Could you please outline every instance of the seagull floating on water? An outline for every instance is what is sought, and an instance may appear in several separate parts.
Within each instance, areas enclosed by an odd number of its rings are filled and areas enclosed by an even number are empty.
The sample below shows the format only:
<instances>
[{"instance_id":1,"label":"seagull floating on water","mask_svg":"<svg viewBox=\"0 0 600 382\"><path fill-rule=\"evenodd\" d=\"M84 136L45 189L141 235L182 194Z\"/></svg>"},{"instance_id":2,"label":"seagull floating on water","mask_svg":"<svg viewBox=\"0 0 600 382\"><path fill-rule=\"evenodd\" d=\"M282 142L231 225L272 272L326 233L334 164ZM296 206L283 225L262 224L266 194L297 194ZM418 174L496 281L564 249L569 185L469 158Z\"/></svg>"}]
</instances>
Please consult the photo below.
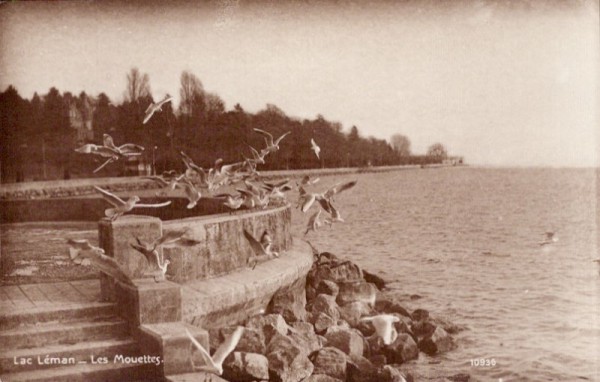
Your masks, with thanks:
<instances>
[{"instance_id":1,"label":"seagull floating on water","mask_svg":"<svg viewBox=\"0 0 600 382\"><path fill-rule=\"evenodd\" d=\"M554 232L551 232L549 231L545 233L546 237L545 240L539 243L540 246L543 246L551 244L558 242L558 238L556 237Z\"/></svg>"},{"instance_id":2,"label":"seagull floating on water","mask_svg":"<svg viewBox=\"0 0 600 382\"><path fill-rule=\"evenodd\" d=\"M319 154L321 150L319 146L318 146L314 140L314 139L311 138L311 150L313 150L318 159L320 159Z\"/></svg>"},{"instance_id":3,"label":"seagull floating on water","mask_svg":"<svg viewBox=\"0 0 600 382\"><path fill-rule=\"evenodd\" d=\"M68 239L70 259L76 264L83 265L91 265L104 273L125 284L133 285L133 283L127 274L116 261L114 258L105 255L104 249L93 246L85 239Z\"/></svg>"},{"instance_id":4,"label":"seagull floating on water","mask_svg":"<svg viewBox=\"0 0 600 382\"><path fill-rule=\"evenodd\" d=\"M210 354L192 335L186 327L186 333L192 342L192 343L200 353L206 365L195 369L198 371L204 371L221 376L223 372L223 368L222 364L229 354L234 351L242 336L245 328L239 325L235 330L217 349L211 358Z\"/></svg>"},{"instance_id":5,"label":"seagull floating on water","mask_svg":"<svg viewBox=\"0 0 600 382\"><path fill-rule=\"evenodd\" d=\"M94 189L102 194L103 198L113 206L113 208L109 208L105 210L105 215L112 220L115 220L119 217L125 213L130 211L134 208L158 208L167 206L171 204L171 201L161 203L151 204L144 204L138 203L141 199L136 195L131 197L126 201L111 193L99 187L95 186L94 185Z\"/></svg>"},{"instance_id":6,"label":"seagull floating on water","mask_svg":"<svg viewBox=\"0 0 600 382\"><path fill-rule=\"evenodd\" d=\"M367 322L371 322L375 328L377 335L382 338L385 345L389 345L395 341L398 335L396 330L393 325L395 323L401 321L398 317L391 315L383 314L381 315L366 317L363 318L359 321Z\"/></svg>"},{"instance_id":7,"label":"seagull floating on water","mask_svg":"<svg viewBox=\"0 0 600 382\"><path fill-rule=\"evenodd\" d=\"M164 99L156 103L151 103L148 107L145 113L145 118L144 116L143 124L145 124L148 122L155 112L162 111L162 107L164 104L173 100L173 96L166 95Z\"/></svg>"}]
</instances>

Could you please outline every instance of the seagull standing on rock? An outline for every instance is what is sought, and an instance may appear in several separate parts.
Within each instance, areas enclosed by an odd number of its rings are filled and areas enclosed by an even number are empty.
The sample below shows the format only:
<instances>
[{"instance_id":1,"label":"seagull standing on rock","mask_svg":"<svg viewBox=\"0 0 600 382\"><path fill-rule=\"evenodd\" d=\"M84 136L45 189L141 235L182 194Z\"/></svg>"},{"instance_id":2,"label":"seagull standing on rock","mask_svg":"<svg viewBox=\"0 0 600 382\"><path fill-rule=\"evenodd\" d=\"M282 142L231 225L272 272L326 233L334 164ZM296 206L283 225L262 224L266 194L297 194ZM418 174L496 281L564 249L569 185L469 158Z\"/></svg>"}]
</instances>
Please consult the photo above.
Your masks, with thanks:
<instances>
[{"instance_id":1,"label":"seagull standing on rock","mask_svg":"<svg viewBox=\"0 0 600 382\"><path fill-rule=\"evenodd\" d=\"M114 221L125 213L130 211L134 208L158 208L167 206L171 204L171 200L163 203L151 204L144 204L138 203L141 199L136 195L131 197L126 201L111 193L99 187L95 186L94 185L94 189L102 194L102 197L114 207L105 210L105 215L109 218Z\"/></svg>"}]
</instances>

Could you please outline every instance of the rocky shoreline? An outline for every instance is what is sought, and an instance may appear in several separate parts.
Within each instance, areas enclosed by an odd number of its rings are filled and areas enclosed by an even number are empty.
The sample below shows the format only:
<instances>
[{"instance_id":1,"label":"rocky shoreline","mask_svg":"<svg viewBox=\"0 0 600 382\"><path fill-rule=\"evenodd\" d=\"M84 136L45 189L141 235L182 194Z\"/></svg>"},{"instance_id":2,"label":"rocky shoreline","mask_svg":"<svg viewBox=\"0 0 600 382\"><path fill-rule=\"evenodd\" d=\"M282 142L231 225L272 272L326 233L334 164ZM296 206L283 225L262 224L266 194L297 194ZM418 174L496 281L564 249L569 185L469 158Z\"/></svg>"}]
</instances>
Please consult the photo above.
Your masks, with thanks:
<instances>
[{"instance_id":1,"label":"rocky shoreline","mask_svg":"<svg viewBox=\"0 0 600 382\"><path fill-rule=\"evenodd\" d=\"M263 314L248 318L243 324L245 328L244 333L234 352L230 354L224 363L223 378L228 381L335 382L366 382L370 381L389 382L416 381L415 377L403 369L402 364L418 358L420 353L435 355L453 350L456 346L452 337L459 329L450 323L434 318L423 308L410 312L395 300L386 297L381 291L385 286L385 282L377 276L364 271L356 264L326 252L317 255L305 281L305 288L276 294ZM360 321L362 317L386 313L399 319L394 325L398 336L387 346L377 334L371 322ZM214 350L234 331L235 326L210 330L210 346ZM470 377L466 373L434 379L435 382L452 381L468 381Z\"/></svg>"}]
</instances>

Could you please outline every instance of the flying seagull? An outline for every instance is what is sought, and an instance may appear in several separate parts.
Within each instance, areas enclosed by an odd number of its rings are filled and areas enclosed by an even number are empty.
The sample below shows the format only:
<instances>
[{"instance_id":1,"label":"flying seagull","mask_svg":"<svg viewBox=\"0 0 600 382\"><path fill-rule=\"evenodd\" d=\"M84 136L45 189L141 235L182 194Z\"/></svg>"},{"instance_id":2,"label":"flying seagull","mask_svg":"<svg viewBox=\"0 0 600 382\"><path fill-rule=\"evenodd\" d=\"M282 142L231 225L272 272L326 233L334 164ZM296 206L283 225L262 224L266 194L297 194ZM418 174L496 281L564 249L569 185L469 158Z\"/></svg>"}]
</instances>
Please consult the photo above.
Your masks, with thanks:
<instances>
[{"instance_id":1,"label":"flying seagull","mask_svg":"<svg viewBox=\"0 0 600 382\"><path fill-rule=\"evenodd\" d=\"M319 154L321 150L319 146L318 146L314 140L314 139L311 138L311 150L313 150L318 159L320 159Z\"/></svg>"},{"instance_id":2,"label":"flying seagull","mask_svg":"<svg viewBox=\"0 0 600 382\"><path fill-rule=\"evenodd\" d=\"M263 156L271 152L275 152L279 150L279 144L284 137L291 133L290 131L287 132L282 135L276 140L274 141L272 134L268 132L261 129L255 128L253 130L261 134L265 137L265 141L266 145L265 149L262 151L264 154Z\"/></svg>"},{"instance_id":3,"label":"flying seagull","mask_svg":"<svg viewBox=\"0 0 600 382\"><path fill-rule=\"evenodd\" d=\"M309 219L306 230L304 234L306 236L310 230L317 232L315 231L323 224L320 220L319 218L322 210L320 209L312 215Z\"/></svg>"},{"instance_id":4,"label":"flying seagull","mask_svg":"<svg viewBox=\"0 0 600 382\"><path fill-rule=\"evenodd\" d=\"M261 237L261 241L256 240L246 229L243 232L250 245L256 256L270 256L279 257L279 253L271 249L272 241L266 230Z\"/></svg>"},{"instance_id":5,"label":"flying seagull","mask_svg":"<svg viewBox=\"0 0 600 382\"><path fill-rule=\"evenodd\" d=\"M166 95L164 99L156 103L151 103L148 107L145 113L145 118L144 116L143 124L145 124L148 122L155 112L160 111L162 111L162 107L164 104L173 100L173 96Z\"/></svg>"},{"instance_id":6,"label":"flying seagull","mask_svg":"<svg viewBox=\"0 0 600 382\"><path fill-rule=\"evenodd\" d=\"M155 208L164 207L171 204L171 201L161 203L153 204L144 204L138 203L141 199L136 195L131 197L126 201L111 193L99 187L95 186L94 185L94 189L102 194L102 197L114 207L105 210L105 215L112 220L116 220L116 219L125 213L130 211L134 208Z\"/></svg>"},{"instance_id":7,"label":"flying seagull","mask_svg":"<svg viewBox=\"0 0 600 382\"><path fill-rule=\"evenodd\" d=\"M74 150L77 152L85 154L94 154L108 159L92 172L96 173L107 165L124 157L139 156L144 149L144 147L134 144L129 143L118 146L115 145L112 138L109 134L103 134L103 146L92 144L86 144Z\"/></svg>"},{"instance_id":8,"label":"flying seagull","mask_svg":"<svg viewBox=\"0 0 600 382\"><path fill-rule=\"evenodd\" d=\"M149 266L153 265L157 270L159 267L159 263L163 261L159 257L157 249L160 245L177 244L181 246L190 247L201 243L195 240L182 237L188 232L188 228L180 231L168 231L151 243L142 242L138 237L135 237L137 244L131 244L132 247L144 255Z\"/></svg>"},{"instance_id":9,"label":"flying seagull","mask_svg":"<svg viewBox=\"0 0 600 382\"><path fill-rule=\"evenodd\" d=\"M106 256L104 250L101 248L93 246L85 239L68 239L70 259L76 264L85 265L91 265L98 269L102 272L125 284L133 285L133 283L128 275L123 270L113 257Z\"/></svg>"},{"instance_id":10,"label":"flying seagull","mask_svg":"<svg viewBox=\"0 0 600 382\"><path fill-rule=\"evenodd\" d=\"M378 316L366 317L363 318L359 321L367 322L371 322L375 328L377 335L382 338L385 345L388 345L395 341L398 335L396 330L393 325L395 322L399 322L401 320L397 317L392 315L383 314Z\"/></svg>"},{"instance_id":11,"label":"flying seagull","mask_svg":"<svg viewBox=\"0 0 600 382\"><path fill-rule=\"evenodd\" d=\"M223 367L222 365L227 356L235 349L241 338L245 328L239 325L235 330L216 350L212 357L210 355L206 349L194 338L186 327L186 333L192 343L200 353L206 365L197 368L198 371L204 371L221 376L223 372Z\"/></svg>"},{"instance_id":12,"label":"flying seagull","mask_svg":"<svg viewBox=\"0 0 600 382\"><path fill-rule=\"evenodd\" d=\"M194 208L202 196L200 191L189 181L185 178L184 181L180 183L177 183L177 187L183 188L186 196L189 202L187 206L188 209Z\"/></svg>"}]
</instances>

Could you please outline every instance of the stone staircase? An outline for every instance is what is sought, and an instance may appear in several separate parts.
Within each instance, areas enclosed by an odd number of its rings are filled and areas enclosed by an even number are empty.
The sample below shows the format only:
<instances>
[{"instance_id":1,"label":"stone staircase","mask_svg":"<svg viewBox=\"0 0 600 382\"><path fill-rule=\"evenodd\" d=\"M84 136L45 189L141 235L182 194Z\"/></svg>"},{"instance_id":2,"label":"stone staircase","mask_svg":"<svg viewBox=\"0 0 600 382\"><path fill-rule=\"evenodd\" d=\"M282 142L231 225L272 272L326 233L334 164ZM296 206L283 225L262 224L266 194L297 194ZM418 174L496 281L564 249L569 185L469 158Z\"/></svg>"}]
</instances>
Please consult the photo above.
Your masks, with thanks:
<instances>
[{"instance_id":1,"label":"stone staircase","mask_svg":"<svg viewBox=\"0 0 600 382\"><path fill-rule=\"evenodd\" d=\"M10 312L0 315L0 381L104 381L150 381L161 380L156 377L157 366L150 363L129 363L114 358L119 355L125 357L137 357L142 355L138 343L130 336L128 323L115 315L115 304L91 302L74 304L55 308L49 307L18 312Z\"/></svg>"}]
</instances>

